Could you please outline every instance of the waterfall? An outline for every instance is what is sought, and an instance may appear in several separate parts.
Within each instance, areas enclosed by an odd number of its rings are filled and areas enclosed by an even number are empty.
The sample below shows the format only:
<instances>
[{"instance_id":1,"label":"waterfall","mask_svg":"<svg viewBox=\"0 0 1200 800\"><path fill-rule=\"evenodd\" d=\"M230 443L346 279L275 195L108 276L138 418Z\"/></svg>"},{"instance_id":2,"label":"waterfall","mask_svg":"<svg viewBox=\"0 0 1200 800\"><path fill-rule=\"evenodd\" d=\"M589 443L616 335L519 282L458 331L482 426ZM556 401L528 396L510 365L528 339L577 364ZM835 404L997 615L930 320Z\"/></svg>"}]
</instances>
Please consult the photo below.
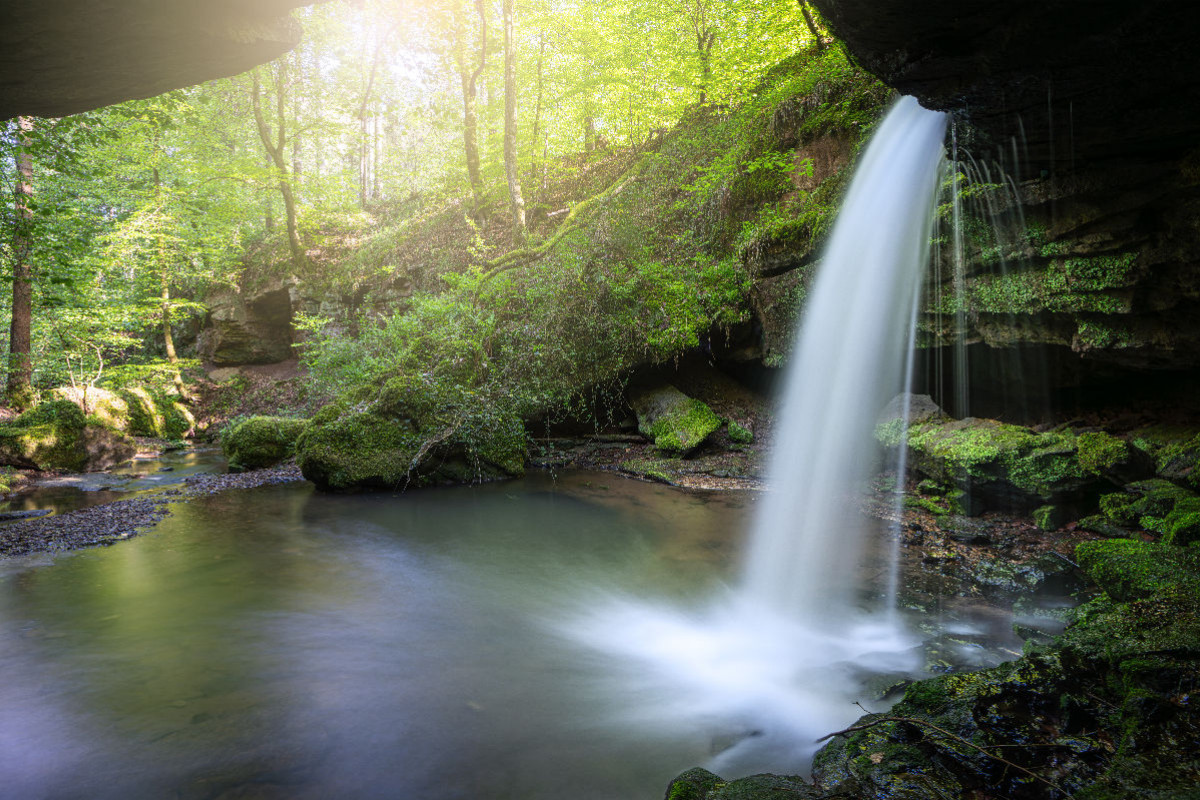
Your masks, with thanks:
<instances>
[{"instance_id":1,"label":"waterfall","mask_svg":"<svg viewBox=\"0 0 1200 800\"><path fill-rule=\"evenodd\" d=\"M629 699L629 707L611 709L614 718L645 730L657 726L681 730L744 731L741 738L706 765L719 773L794 772L816 751L815 739L852 721L859 713L850 701L862 698L862 678L869 673L909 674L916 666L912 641L889 608L882 614L861 614L855 606L864 541L857 493L875 462L875 420L913 365L907 354L921 278L926 267L946 115L922 109L914 99L904 97L888 112L862 157L805 306L778 421L768 490L757 517L741 584L714 598L706 607L685 609L603 590L582 595L583 606L556 629L612 659L606 669ZM876 592L895 592L894 571L876 588Z\"/></svg>"},{"instance_id":2,"label":"waterfall","mask_svg":"<svg viewBox=\"0 0 1200 800\"><path fill-rule=\"evenodd\" d=\"M900 390L915 299L926 267L946 119L943 113L923 110L915 99L906 97L894 105L867 147L840 212L806 304L788 372L769 474L771 485L753 531L743 589L754 603L814 626L836 626L844 622L856 591L855 570L863 547L855 497L874 461L873 425L886 402Z\"/></svg>"}]
</instances>

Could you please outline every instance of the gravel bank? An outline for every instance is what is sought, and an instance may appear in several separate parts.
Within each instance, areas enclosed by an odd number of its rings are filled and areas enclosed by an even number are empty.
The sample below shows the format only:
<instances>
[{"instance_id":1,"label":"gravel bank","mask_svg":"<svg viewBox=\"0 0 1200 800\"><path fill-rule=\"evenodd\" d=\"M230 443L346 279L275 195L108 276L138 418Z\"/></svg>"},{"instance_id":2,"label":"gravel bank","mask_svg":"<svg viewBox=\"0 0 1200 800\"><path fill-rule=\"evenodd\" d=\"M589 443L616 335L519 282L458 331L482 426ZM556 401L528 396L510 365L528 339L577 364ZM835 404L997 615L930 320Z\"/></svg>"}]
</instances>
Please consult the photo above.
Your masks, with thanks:
<instances>
[{"instance_id":1,"label":"gravel bank","mask_svg":"<svg viewBox=\"0 0 1200 800\"><path fill-rule=\"evenodd\" d=\"M128 538L153 525L169 514L169 504L232 489L242 489L303 480L298 467L292 464L283 466L234 474L202 474L187 478L181 487L175 487L147 497L126 499L56 515L20 521L0 526L0 558L20 556L38 552L56 552L109 544Z\"/></svg>"}]
</instances>

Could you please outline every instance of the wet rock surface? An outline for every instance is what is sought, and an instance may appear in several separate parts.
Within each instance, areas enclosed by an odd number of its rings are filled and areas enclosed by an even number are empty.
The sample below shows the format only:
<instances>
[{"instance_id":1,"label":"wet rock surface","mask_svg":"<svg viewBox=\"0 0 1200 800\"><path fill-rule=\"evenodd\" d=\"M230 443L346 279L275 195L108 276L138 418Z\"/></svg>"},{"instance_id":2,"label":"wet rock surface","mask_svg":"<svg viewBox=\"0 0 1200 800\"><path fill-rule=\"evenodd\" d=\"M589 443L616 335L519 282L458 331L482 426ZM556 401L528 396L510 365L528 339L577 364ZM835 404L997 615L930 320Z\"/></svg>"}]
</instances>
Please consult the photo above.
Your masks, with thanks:
<instances>
[{"instance_id":1,"label":"wet rock surface","mask_svg":"<svg viewBox=\"0 0 1200 800\"><path fill-rule=\"evenodd\" d=\"M165 0L155 3L94 4L51 0L35 3L7 4L5 24L0 30L0 119L20 114L58 117L235 74L280 56L299 42L301 29L287 12L314 0L259 0L253 3L230 1Z\"/></svg>"}]
</instances>

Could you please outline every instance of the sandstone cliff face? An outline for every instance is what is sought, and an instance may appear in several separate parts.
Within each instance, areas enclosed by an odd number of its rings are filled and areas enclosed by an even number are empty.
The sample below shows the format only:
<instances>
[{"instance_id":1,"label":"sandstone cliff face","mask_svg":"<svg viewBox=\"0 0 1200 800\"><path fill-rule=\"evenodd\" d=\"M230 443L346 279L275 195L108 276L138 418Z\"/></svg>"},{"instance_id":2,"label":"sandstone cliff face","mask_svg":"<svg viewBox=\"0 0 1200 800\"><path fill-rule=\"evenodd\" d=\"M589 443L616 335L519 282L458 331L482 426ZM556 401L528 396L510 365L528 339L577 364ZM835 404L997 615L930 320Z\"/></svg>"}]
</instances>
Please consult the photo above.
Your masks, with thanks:
<instances>
[{"instance_id":1,"label":"sandstone cliff face","mask_svg":"<svg viewBox=\"0 0 1200 800\"><path fill-rule=\"evenodd\" d=\"M243 72L287 52L300 41L300 27L288 14L294 8L326 0L132 0L116 3L87 0L40 0L5 4L4 21L0 28L0 120L18 115L63 116L127 100L153 96L169 90Z\"/></svg>"},{"instance_id":2,"label":"sandstone cliff face","mask_svg":"<svg viewBox=\"0 0 1200 800\"><path fill-rule=\"evenodd\" d=\"M1051 391L1151 371L1192 371L1200 366L1200 200L1200 87L1190 38L1200 22L1200 6L1177 0L1155 0L1134 4L1082 4L1061 0L999 3L970 0L814 0L858 61L898 91L918 97L925 106L952 112L959 155L988 167L992 189L977 189L987 202L965 205L966 297L953 299L948 268L943 267L943 291L928 303L922 323L926 346L948 345L960 336L979 350L991 373L1007 383L1020 377L1015 369L995 369L992 354L1040 347ZM944 263L953 244L943 229Z\"/></svg>"},{"instance_id":3,"label":"sandstone cliff face","mask_svg":"<svg viewBox=\"0 0 1200 800\"><path fill-rule=\"evenodd\" d=\"M292 347L293 341L292 323L293 309L292 286L281 281L253 291L221 293L209 299L209 313L197 343L197 350L205 361L219 367L252 364L266 364L284 361L293 357Z\"/></svg>"}]
</instances>

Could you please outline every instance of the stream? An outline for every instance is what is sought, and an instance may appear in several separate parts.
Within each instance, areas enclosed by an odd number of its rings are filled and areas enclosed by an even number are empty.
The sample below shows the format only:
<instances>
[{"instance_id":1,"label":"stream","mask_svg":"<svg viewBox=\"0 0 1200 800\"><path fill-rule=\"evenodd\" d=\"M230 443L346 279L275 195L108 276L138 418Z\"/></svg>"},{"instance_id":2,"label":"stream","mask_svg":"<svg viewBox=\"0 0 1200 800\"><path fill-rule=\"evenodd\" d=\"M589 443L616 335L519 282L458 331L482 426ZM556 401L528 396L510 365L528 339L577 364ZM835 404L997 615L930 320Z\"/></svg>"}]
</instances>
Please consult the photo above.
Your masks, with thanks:
<instances>
[{"instance_id":1,"label":"stream","mask_svg":"<svg viewBox=\"0 0 1200 800\"><path fill-rule=\"evenodd\" d=\"M661 676L646 681L637 667L563 633L605 597L637 597L694 609L732 578L756 495L736 492L694 494L607 473L535 473L515 482L397 494L326 495L301 482L221 493L180 503L153 531L115 546L0 561L0 796L7 798L523 798L655 798L683 768L718 765L727 777L761 768L804 774L813 743L767 741L753 707L716 709ZM1018 652L1009 605L974 599L921 572L917 553L904 566L909 595L925 594L943 634L956 635L955 658L962 668L995 663ZM847 724L861 712L847 706Z\"/></svg>"}]
</instances>

